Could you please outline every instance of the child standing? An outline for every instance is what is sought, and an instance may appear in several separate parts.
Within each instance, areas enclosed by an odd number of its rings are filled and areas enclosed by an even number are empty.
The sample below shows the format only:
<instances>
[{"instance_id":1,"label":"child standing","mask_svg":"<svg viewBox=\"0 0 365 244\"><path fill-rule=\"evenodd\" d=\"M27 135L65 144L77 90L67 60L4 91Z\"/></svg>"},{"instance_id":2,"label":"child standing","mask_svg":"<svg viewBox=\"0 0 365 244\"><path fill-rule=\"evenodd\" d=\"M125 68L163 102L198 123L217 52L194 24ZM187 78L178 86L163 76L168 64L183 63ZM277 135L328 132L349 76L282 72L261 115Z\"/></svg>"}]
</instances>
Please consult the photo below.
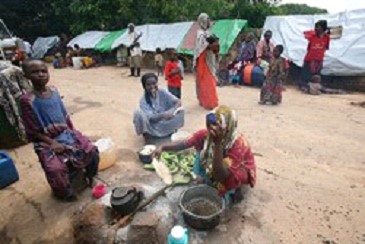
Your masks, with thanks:
<instances>
[{"instance_id":1,"label":"child standing","mask_svg":"<svg viewBox=\"0 0 365 244\"><path fill-rule=\"evenodd\" d=\"M325 52L329 49L330 39L327 28L327 21L321 20L315 23L315 33L307 36L308 42L307 53L305 57L301 75L301 80L299 86L299 88L305 91L308 91L308 84L312 79L313 76L321 74Z\"/></svg>"},{"instance_id":2,"label":"child standing","mask_svg":"<svg viewBox=\"0 0 365 244\"><path fill-rule=\"evenodd\" d=\"M49 75L47 67L43 61L37 60L27 60L23 65L23 71L27 79L31 80L33 87L33 91L22 95L20 99L20 104L23 120L28 138L34 143L34 148L44 171L48 182L52 189L55 196L62 199L69 201L76 199L71 186L70 181L77 169L82 169L86 171L86 179L91 186L93 177L97 172L99 160L99 153L97 147L94 146L88 138L75 129L67 113L61 98L58 92L55 88L47 86L49 79Z\"/></svg>"},{"instance_id":3,"label":"child standing","mask_svg":"<svg viewBox=\"0 0 365 244\"><path fill-rule=\"evenodd\" d=\"M266 102L270 102L274 105L281 103L282 99L282 93L283 83L285 79L286 75L285 63L285 59L281 57L281 55L284 49L282 45L278 45L274 48L273 55L273 59L269 67L269 70L267 74L266 79L261 89L260 98L260 104L265 104Z\"/></svg>"},{"instance_id":4,"label":"child standing","mask_svg":"<svg viewBox=\"0 0 365 244\"><path fill-rule=\"evenodd\" d=\"M155 59L155 63L157 71L157 76L163 75L163 64L164 58L163 60L162 52L160 48L157 48L156 51Z\"/></svg>"},{"instance_id":5,"label":"child standing","mask_svg":"<svg viewBox=\"0 0 365 244\"><path fill-rule=\"evenodd\" d=\"M167 53L168 53L168 58L170 59L166 62L165 69L165 78L167 81L168 86L168 90L179 99L181 98L181 90L182 82L181 70L179 67L179 62L178 58L174 49L169 49Z\"/></svg>"}]
</instances>

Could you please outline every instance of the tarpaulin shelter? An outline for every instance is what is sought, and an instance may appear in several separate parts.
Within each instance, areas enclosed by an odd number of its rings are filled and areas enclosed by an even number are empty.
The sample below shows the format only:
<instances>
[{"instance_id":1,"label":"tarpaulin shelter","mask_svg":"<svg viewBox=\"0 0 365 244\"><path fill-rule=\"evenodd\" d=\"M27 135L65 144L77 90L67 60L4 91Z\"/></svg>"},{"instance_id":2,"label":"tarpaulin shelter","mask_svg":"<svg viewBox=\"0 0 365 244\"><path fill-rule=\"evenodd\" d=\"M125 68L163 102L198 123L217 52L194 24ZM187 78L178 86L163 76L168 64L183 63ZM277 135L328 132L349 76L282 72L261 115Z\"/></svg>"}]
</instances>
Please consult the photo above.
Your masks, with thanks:
<instances>
[{"instance_id":1,"label":"tarpaulin shelter","mask_svg":"<svg viewBox=\"0 0 365 244\"><path fill-rule=\"evenodd\" d=\"M184 38L186 34L190 29L194 22L180 22L182 23L162 24L148 24L140 26L136 26L135 31L143 34L139 40L141 46L142 51L150 51L154 52L158 48L164 49L169 48L173 48L177 49ZM112 48L115 48L121 45L129 45L128 32L126 32L121 36L113 43Z\"/></svg>"},{"instance_id":2,"label":"tarpaulin shelter","mask_svg":"<svg viewBox=\"0 0 365 244\"><path fill-rule=\"evenodd\" d=\"M100 52L111 52L114 48L112 47L114 42L119 38L125 33L127 29L122 29L124 30L110 32L110 33L103 38L96 44L95 49L96 50Z\"/></svg>"},{"instance_id":3,"label":"tarpaulin shelter","mask_svg":"<svg viewBox=\"0 0 365 244\"><path fill-rule=\"evenodd\" d=\"M109 32L99 31L90 31L86 32L77 36L70 41L67 45L68 47L72 47L76 44L77 44L83 49L94 49L99 42L106 36L110 33Z\"/></svg>"},{"instance_id":4,"label":"tarpaulin shelter","mask_svg":"<svg viewBox=\"0 0 365 244\"><path fill-rule=\"evenodd\" d=\"M302 67L307 48L308 42L304 35L304 31L313 30L316 21L321 20L327 20L329 26L342 26L342 36L338 39L331 39L330 44L330 49L325 53L324 65L321 73L325 75L350 76L357 76L365 75L365 9L356 10L334 14L312 15L275 16L267 16L263 29L273 31L273 40L276 44L280 44L284 45L284 51L283 56L288 59L294 62L297 66Z\"/></svg>"},{"instance_id":5,"label":"tarpaulin shelter","mask_svg":"<svg viewBox=\"0 0 365 244\"><path fill-rule=\"evenodd\" d=\"M35 41L32 47L32 57L36 59L40 59L44 57L49 50L59 45L60 41L60 38L57 36L51 36L49 37L38 37Z\"/></svg>"},{"instance_id":6,"label":"tarpaulin shelter","mask_svg":"<svg viewBox=\"0 0 365 244\"><path fill-rule=\"evenodd\" d=\"M231 20L227 19L219 20L214 22L210 30L211 34L215 34L219 38L220 46L220 55L226 55L235 41L237 37L241 32L243 30L248 27L248 23L246 20L238 19ZM196 22L189 31L182 42L179 48L179 52L184 54L193 55L193 51L195 46L196 34L198 29L198 25Z\"/></svg>"}]
</instances>

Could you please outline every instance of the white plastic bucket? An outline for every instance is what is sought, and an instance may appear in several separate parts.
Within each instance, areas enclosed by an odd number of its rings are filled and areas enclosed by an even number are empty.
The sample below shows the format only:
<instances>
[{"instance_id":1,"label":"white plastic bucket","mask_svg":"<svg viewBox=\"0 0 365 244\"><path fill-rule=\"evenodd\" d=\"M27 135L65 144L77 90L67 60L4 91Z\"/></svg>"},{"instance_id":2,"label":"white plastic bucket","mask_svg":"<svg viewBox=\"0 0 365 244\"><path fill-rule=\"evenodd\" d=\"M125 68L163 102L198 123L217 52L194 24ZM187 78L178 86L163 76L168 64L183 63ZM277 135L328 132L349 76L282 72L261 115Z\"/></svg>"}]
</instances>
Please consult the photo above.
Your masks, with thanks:
<instances>
[{"instance_id":1,"label":"white plastic bucket","mask_svg":"<svg viewBox=\"0 0 365 244\"><path fill-rule=\"evenodd\" d=\"M82 63L83 58L81 57L72 57L72 60L74 69L82 69L83 65L83 61Z\"/></svg>"}]
</instances>

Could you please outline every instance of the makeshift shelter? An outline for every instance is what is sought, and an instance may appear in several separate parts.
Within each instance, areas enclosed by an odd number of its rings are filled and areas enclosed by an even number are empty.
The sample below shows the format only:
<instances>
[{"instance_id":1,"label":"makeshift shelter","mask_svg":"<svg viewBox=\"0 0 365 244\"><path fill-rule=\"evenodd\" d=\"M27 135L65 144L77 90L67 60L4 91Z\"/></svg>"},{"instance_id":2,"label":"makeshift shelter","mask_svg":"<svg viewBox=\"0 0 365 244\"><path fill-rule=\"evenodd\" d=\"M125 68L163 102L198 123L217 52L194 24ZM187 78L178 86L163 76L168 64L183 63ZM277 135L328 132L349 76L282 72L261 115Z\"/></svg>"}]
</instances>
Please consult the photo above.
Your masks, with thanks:
<instances>
[{"instance_id":1,"label":"makeshift shelter","mask_svg":"<svg viewBox=\"0 0 365 244\"><path fill-rule=\"evenodd\" d=\"M365 9L361 10L356 10L334 14L314 15L277 16L271 16L267 17L264 26L264 30L271 30L273 33L273 40L276 44L280 44L284 45L284 51L283 56L296 64L297 66L302 67L307 48L308 42L304 36L304 31L313 30L316 21L321 20L327 20L329 27L334 26L342 26L342 36L337 39L331 39L330 48L325 55L324 64L322 74L326 75L345 76L365 76Z\"/></svg>"},{"instance_id":2,"label":"makeshift shelter","mask_svg":"<svg viewBox=\"0 0 365 244\"><path fill-rule=\"evenodd\" d=\"M123 30L111 32L103 38L96 44L95 49L96 50L100 52L111 52L114 48L112 47L114 42L119 38L125 33L127 29L123 29Z\"/></svg>"},{"instance_id":3,"label":"makeshift shelter","mask_svg":"<svg viewBox=\"0 0 365 244\"><path fill-rule=\"evenodd\" d=\"M83 49L94 49L97 44L106 36L110 33L109 32L99 31L90 31L86 32L77 36L70 41L67 45L68 47L72 47L76 44L77 44Z\"/></svg>"},{"instance_id":4,"label":"makeshift shelter","mask_svg":"<svg viewBox=\"0 0 365 244\"><path fill-rule=\"evenodd\" d=\"M32 47L32 58L38 59L42 59L50 49L57 47L60 43L60 38L57 36L52 36L48 37L38 37L35 41Z\"/></svg>"},{"instance_id":5,"label":"makeshift shelter","mask_svg":"<svg viewBox=\"0 0 365 244\"><path fill-rule=\"evenodd\" d=\"M141 49L144 51L148 51L155 52L156 48L166 49L167 48L173 48L177 49L182 41L186 34L190 29L194 22L180 22L182 23L162 24L148 24L140 26L137 26L135 30L142 33L142 37L140 39ZM115 48L121 45L129 45L128 41L128 31L121 36L113 43L112 48Z\"/></svg>"},{"instance_id":6,"label":"makeshift shelter","mask_svg":"<svg viewBox=\"0 0 365 244\"><path fill-rule=\"evenodd\" d=\"M220 47L220 55L224 55L228 54L230 49L234 43L237 37L244 29L248 27L248 22L245 20L237 19L233 20L225 19L223 20L219 20L214 22L210 32L215 35L219 37ZM179 47L179 53L193 55L193 51L195 46L196 34L198 29L198 25L196 22L189 31Z\"/></svg>"}]
</instances>

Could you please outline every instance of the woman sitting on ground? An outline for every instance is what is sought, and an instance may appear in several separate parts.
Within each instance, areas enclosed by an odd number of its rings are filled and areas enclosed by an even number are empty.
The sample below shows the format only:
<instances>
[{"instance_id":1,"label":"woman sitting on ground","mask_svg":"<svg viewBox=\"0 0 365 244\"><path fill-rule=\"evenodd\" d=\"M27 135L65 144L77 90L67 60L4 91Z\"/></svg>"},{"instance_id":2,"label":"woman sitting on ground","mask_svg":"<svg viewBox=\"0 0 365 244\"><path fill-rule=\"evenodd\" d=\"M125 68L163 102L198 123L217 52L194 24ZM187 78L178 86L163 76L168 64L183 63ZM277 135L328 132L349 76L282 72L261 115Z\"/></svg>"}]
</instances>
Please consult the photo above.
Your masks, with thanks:
<instances>
[{"instance_id":1,"label":"woman sitting on ground","mask_svg":"<svg viewBox=\"0 0 365 244\"><path fill-rule=\"evenodd\" d=\"M99 160L99 153L97 147L94 146L88 138L75 129L67 113L61 98L57 90L53 87L46 86L49 80L49 75L47 67L43 61L37 60L28 60L23 65L23 71L25 75L32 83L33 87L33 91L22 95L20 99L20 105L22 113L22 117L29 140L33 142L35 151L38 156L40 162L55 196L63 199L69 201L76 199L70 183L74 172L78 169L84 170L87 182L91 185L93 176L95 176L97 172Z\"/></svg>"},{"instance_id":2,"label":"woman sitting on ground","mask_svg":"<svg viewBox=\"0 0 365 244\"><path fill-rule=\"evenodd\" d=\"M198 176L199 180L204 182L217 188L218 192L227 201L237 202L242 199L241 192L241 185L248 184L253 187L256 181L256 168L253 154L251 150L250 146L244 136L237 131L237 119L235 111L226 106L222 105L206 115L206 121L207 129L200 130L194 134L189 138L185 140L162 145L155 151L154 156L158 156L164 151L175 151L184 150L193 147L197 150L197 154L194 167L194 173Z\"/></svg>"},{"instance_id":3,"label":"woman sitting on ground","mask_svg":"<svg viewBox=\"0 0 365 244\"><path fill-rule=\"evenodd\" d=\"M142 85L144 89L144 94L140 101L140 108L134 113L134 123L137 135L143 135L146 139L151 138L161 138L169 136L175 132L184 125L184 112L181 108L181 101L165 89L158 87L158 77L152 73L148 73L142 76Z\"/></svg>"}]
</instances>

